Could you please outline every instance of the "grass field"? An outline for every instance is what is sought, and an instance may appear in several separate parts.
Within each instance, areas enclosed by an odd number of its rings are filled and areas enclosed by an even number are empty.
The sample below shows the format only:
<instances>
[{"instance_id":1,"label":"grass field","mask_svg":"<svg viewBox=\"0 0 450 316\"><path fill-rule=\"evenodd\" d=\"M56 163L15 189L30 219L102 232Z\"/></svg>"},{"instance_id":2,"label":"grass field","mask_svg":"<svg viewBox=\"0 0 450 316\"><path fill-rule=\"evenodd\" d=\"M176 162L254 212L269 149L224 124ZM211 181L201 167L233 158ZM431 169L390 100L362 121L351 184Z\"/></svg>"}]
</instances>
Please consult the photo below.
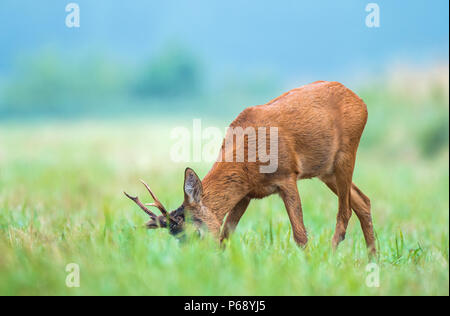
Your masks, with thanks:
<instances>
[{"instance_id":1,"label":"grass field","mask_svg":"<svg viewBox=\"0 0 450 316\"><path fill-rule=\"evenodd\" d=\"M221 250L211 238L195 239L180 244L164 230L147 231L140 226L149 218L121 194L124 189L146 201L151 201L137 179L145 179L167 207L173 209L182 202L183 169L189 164L203 178L211 163L173 163L169 159L171 121L150 126L147 121L44 123L29 124L5 123L0 128L0 294L7 295L325 295L449 295L449 170L448 141L443 143L433 128L443 116L447 135L448 127L448 98L436 106L435 112L414 103L392 101L377 108L382 103L368 93L369 121L357 159L354 181L371 198L379 255L380 287L366 286L368 260L361 230L356 215L351 219L346 239L334 255L330 248L337 210L337 198L317 179L298 182L310 241L306 250L300 250L293 242L288 218L281 199L276 196L252 202L226 248ZM66 266L71 262L80 266L80 288L66 287ZM431 143L437 136L438 150Z\"/></svg>"}]
</instances>

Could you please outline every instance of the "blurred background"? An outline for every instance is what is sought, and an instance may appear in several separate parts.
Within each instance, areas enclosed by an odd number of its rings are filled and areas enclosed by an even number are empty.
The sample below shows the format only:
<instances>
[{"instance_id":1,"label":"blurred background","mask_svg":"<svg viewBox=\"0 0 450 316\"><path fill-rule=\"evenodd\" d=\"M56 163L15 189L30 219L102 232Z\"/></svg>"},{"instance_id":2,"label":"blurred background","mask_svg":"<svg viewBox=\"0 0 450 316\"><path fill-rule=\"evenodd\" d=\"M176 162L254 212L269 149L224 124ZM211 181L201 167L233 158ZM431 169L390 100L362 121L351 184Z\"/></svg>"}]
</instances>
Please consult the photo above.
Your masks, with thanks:
<instances>
[{"instance_id":1,"label":"blurred background","mask_svg":"<svg viewBox=\"0 0 450 316\"><path fill-rule=\"evenodd\" d=\"M448 1L378 1L381 26L369 28L366 24L366 1L285 1L277 3L271 1L249 2L234 1L214 2L204 0L151 2L136 0L132 5L110 0L76 1L80 9L80 27L67 28L65 7L70 2L3 0L0 5L0 122L33 124L63 121L112 121L116 124L141 120L137 125L158 126L156 134L164 134L163 130L180 125L192 126L192 118L201 118L218 126L227 126L245 107L265 103L288 90L317 80L340 81L361 96L368 105L370 117L361 145L381 149L380 153L396 151L402 154L432 156L448 145ZM169 151L160 149L161 155L167 155Z\"/></svg>"},{"instance_id":2,"label":"blurred background","mask_svg":"<svg viewBox=\"0 0 450 316\"><path fill-rule=\"evenodd\" d=\"M295 1L240 1L174 0L158 1L80 0L76 1L32 0L0 0L0 254L0 294L73 293L62 283L67 260L83 264L86 286L79 289L79 294L294 294L448 294L448 241L449 51L449 2L445 0L376 1L379 7L380 27L367 27L367 1ZM194 263L190 274L179 273L181 253L177 249L168 252L165 242L171 242L163 232L148 232L151 236L136 235L132 229L146 220L122 195L123 188L146 196L136 179L145 178L168 209L177 207L182 201L183 168L190 165L203 177L212 163L173 162L168 158L174 141L170 134L176 126L192 127L192 119L201 117L203 126L226 127L245 107L263 104L289 90L317 80L340 81L355 92L368 104L369 117L358 154L354 180L372 200L375 226L378 235L381 258L391 282L380 289L359 288L353 257L365 258L364 243L356 219L352 219L348 241L347 262L316 269L320 264L329 262L328 247L335 221L336 199L318 181L300 185L304 196L305 222L311 237L312 260L289 243L289 223L280 200L275 197L252 203L237 231L246 250L206 257L211 248L184 253ZM72 1L80 7L80 27L67 28L65 7ZM224 275L208 274L208 267L219 267L233 259L237 269L223 267ZM161 284L159 271L167 271L172 277L156 291L151 284ZM354 280L333 272L336 266L354 273ZM297 280L288 273L282 285L285 264L302 277ZM251 251L265 248L269 234L272 247L265 253ZM278 259L290 252L290 263L279 264ZM136 281L137 270L143 271L146 283ZM409 266L400 274L396 267L403 263ZM209 285L211 278L218 278L216 287ZM262 268L271 264L272 275ZM149 245L134 239L153 240ZM95 282L100 273L104 283Z\"/></svg>"},{"instance_id":3,"label":"blurred background","mask_svg":"<svg viewBox=\"0 0 450 316\"><path fill-rule=\"evenodd\" d=\"M264 103L289 89L318 80L339 81L358 91L365 87L384 94L386 89L374 86L394 81L407 93L416 89L427 76L433 76L437 82L445 80L448 63L448 1L376 1L380 8L380 28L370 28L365 25L367 1L284 1L280 3L271 1L239 1L213 2L204 0L163 2L136 0L131 5L115 0L76 1L80 8L80 28L67 28L65 7L70 1L3 0L0 5L0 120L15 119L99 117L136 114L175 116L203 115L232 118L246 106Z\"/></svg>"}]
</instances>

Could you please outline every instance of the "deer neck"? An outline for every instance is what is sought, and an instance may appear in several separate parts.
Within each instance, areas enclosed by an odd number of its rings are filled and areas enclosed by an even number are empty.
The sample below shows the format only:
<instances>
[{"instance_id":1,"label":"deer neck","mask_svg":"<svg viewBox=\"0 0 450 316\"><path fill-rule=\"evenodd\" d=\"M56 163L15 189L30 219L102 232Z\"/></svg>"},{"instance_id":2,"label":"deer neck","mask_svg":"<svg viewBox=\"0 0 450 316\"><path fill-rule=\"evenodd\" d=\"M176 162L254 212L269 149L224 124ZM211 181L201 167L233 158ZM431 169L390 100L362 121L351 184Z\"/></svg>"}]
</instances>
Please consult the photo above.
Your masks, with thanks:
<instances>
[{"instance_id":1,"label":"deer neck","mask_svg":"<svg viewBox=\"0 0 450 316\"><path fill-rule=\"evenodd\" d=\"M211 217L215 217L215 222L221 226L224 218L229 211L231 211L238 202L247 195L248 185L245 175L239 164L233 164L225 162L216 162L210 171L205 177L202 182L203 190L203 205L209 212ZM212 228L212 230L216 230L216 228Z\"/></svg>"}]
</instances>

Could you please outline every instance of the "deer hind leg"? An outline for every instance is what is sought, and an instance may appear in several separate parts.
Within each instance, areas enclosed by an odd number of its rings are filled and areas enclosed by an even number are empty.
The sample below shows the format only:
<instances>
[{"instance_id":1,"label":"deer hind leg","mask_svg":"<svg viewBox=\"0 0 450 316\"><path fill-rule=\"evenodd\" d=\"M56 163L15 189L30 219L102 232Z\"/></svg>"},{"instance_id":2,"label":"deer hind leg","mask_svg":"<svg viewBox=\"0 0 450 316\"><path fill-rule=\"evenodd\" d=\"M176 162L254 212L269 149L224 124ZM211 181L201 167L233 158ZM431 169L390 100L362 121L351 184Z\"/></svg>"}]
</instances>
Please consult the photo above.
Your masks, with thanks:
<instances>
[{"instance_id":1,"label":"deer hind leg","mask_svg":"<svg viewBox=\"0 0 450 316\"><path fill-rule=\"evenodd\" d=\"M359 219L369 253L373 257L376 253L375 240L374 236L372 220L370 199L352 182L350 197L351 202L350 204L355 213ZM336 180L334 176L329 177L320 179L337 195L337 191Z\"/></svg>"},{"instance_id":2,"label":"deer hind leg","mask_svg":"<svg viewBox=\"0 0 450 316\"><path fill-rule=\"evenodd\" d=\"M226 219L220 238L220 242L221 242L229 237L230 233L232 233L235 229L239 221L246 210L249 204L250 200L250 198L246 197L244 197L241 201L237 203L235 207L230 211Z\"/></svg>"},{"instance_id":3,"label":"deer hind leg","mask_svg":"<svg viewBox=\"0 0 450 316\"><path fill-rule=\"evenodd\" d=\"M341 154L338 158L336 162L334 175L335 177L336 189L338 197L338 210L336 227L332 242L333 249L335 250L341 241L345 239L347 226L352 214L351 209L351 190L353 169L355 160L353 155L349 155Z\"/></svg>"},{"instance_id":4,"label":"deer hind leg","mask_svg":"<svg viewBox=\"0 0 450 316\"><path fill-rule=\"evenodd\" d=\"M371 205L370 200L356 185L352 183L351 198L351 204L360 222L361 226L368 249L371 256L375 256L376 254L375 238L374 236L372 219L371 212Z\"/></svg>"},{"instance_id":5,"label":"deer hind leg","mask_svg":"<svg viewBox=\"0 0 450 316\"><path fill-rule=\"evenodd\" d=\"M308 240L306 231L303 220L303 216L301 202L296 182L296 180L294 180L280 187L280 195L282 198L284 203L291 223L293 234L294 239L297 244L302 247L306 246Z\"/></svg>"}]
</instances>

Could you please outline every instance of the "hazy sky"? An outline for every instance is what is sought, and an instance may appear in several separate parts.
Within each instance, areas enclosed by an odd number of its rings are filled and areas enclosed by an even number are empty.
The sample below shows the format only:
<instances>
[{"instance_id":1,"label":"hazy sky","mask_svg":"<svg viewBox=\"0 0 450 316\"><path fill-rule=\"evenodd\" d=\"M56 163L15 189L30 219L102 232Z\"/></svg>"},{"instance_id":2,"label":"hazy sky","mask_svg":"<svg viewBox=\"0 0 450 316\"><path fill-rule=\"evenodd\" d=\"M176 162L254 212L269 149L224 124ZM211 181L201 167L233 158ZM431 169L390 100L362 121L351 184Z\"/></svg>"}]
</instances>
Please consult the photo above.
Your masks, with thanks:
<instances>
[{"instance_id":1,"label":"hazy sky","mask_svg":"<svg viewBox=\"0 0 450 316\"><path fill-rule=\"evenodd\" d=\"M365 6L372 1L342 0L302 1L296 0L266 1L232 0L222 1L200 0L131 1L115 0L81 0L77 1L49 0L0 0L0 72L6 73L10 71L18 57L32 55L45 49L55 49L68 56L91 54L107 54L118 57L130 62L137 62L156 53L167 43L180 43L202 57L207 69L212 73L256 71L272 71L288 78L302 78L306 77L338 80L340 76L378 71L397 61L422 64L439 60L448 61L449 0L411 0L407 1L393 0L373 1L380 6L380 28L368 28L365 24L366 15ZM65 23L65 7L71 1L80 5L80 28L66 28Z\"/></svg>"}]
</instances>

